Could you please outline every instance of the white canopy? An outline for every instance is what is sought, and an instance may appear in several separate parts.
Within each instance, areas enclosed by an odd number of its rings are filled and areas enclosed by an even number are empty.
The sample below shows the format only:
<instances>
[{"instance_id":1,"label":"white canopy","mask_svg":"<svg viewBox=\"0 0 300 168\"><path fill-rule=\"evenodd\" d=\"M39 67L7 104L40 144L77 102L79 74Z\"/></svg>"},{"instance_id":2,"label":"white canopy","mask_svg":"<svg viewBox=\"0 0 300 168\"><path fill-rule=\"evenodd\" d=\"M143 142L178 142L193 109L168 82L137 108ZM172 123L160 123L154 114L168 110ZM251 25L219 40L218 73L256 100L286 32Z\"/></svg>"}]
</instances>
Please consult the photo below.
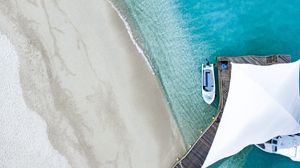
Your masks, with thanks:
<instances>
[{"instance_id":1,"label":"white canopy","mask_svg":"<svg viewBox=\"0 0 300 168\"><path fill-rule=\"evenodd\" d=\"M260 66L248 64L238 64L232 63L232 67L230 87L226 104L223 113L221 121L212 145L207 157L203 165L204 168L223 158L234 155L250 144L256 144L263 143L270 139L279 135L288 135L298 133L300 132L300 108L299 85L299 70L300 60L293 63L271 65L269 66Z\"/></svg>"}]
</instances>

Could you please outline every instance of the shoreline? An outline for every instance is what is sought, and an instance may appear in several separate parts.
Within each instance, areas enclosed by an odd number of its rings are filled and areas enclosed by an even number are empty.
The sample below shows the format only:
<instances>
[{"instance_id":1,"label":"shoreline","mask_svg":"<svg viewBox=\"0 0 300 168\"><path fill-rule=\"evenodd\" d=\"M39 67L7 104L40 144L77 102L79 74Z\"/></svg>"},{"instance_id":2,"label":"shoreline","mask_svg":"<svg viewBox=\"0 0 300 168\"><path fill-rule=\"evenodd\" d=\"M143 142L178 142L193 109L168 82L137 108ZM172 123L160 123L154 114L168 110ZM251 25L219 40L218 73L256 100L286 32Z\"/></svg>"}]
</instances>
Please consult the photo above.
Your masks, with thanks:
<instances>
[{"instance_id":1,"label":"shoreline","mask_svg":"<svg viewBox=\"0 0 300 168\"><path fill-rule=\"evenodd\" d=\"M117 14L123 23L126 29L131 41L132 41L133 45L135 46L137 50L144 59L145 62L148 66L153 75L155 76L155 73L151 64L148 60L145 54L144 53L144 52L139 45L135 39L134 40L133 34L128 22L126 20L116 6L109 0L105 0L106 2L110 4L113 9Z\"/></svg>"},{"instance_id":2,"label":"shoreline","mask_svg":"<svg viewBox=\"0 0 300 168\"><path fill-rule=\"evenodd\" d=\"M29 3L21 1L17 4L10 2L1 4L0 27L16 46L20 59L20 73L23 93L26 104L31 110L39 114L47 122L48 137L54 148L60 152L69 162L72 167L110 167L116 165L124 167L140 167L146 164L150 167L168 167L172 165L177 157L181 156L185 151L183 141L158 82L143 55L137 51L138 47L133 44L125 28L126 24L117 15L107 2L99 2L95 0L88 3L83 1L54 3L56 2Z\"/></svg>"}]
</instances>

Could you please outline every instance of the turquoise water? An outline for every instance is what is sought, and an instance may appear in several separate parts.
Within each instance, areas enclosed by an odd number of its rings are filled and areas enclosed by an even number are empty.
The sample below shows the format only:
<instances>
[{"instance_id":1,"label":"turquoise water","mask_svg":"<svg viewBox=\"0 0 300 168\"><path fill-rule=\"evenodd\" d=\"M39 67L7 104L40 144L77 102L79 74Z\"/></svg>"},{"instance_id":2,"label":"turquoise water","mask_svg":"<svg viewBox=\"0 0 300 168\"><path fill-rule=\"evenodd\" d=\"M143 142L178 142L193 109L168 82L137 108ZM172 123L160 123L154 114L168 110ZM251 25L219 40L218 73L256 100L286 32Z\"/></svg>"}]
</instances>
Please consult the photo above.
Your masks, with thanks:
<instances>
[{"instance_id":1,"label":"turquoise water","mask_svg":"<svg viewBox=\"0 0 300 168\"><path fill-rule=\"evenodd\" d=\"M276 0L272 1L262 0L243 1L225 0L138 0L130 0L116 1L114 3L126 19L132 30L135 39L143 50L145 55L149 61L163 89L172 111L174 117L187 145L193 143L200 134L200 130L208 126L212 117L217 112L217 101L211 106L206 105L201 98L201 90L200 67L206 58L214 62L217 56L233 56L253 54L260 55L277 54L279 53L290 54L293 60L300 59L300 54L298 50L300 47L300 1L284 1ZM252 146L246 148L238 154L234 156L216 163L211 167L300 167L300 164L283 157L265 153Z\"/></svg>"}]
</instances>

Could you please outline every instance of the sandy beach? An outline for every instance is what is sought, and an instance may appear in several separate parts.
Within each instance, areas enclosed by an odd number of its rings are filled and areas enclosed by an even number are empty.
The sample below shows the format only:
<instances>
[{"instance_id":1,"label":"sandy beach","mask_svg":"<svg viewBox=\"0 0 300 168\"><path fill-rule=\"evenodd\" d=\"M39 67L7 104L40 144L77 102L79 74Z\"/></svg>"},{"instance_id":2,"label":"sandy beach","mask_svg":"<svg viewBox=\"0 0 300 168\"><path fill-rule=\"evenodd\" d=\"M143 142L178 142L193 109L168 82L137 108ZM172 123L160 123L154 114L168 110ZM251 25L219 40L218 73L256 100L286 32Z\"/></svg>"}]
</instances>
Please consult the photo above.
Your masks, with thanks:
<instances>
[{"instance_id":1,"label":"sandy beach","mask_svg":"<svg viewBox=\"0 0 300 168\"><path fill-rule=\"evenodd\" d=\"M8 37L17 50L20 66L19 72L22 91L27 108L39 115L46 123L48 136L50 143L68 162L71 167L79 168L98 167L104 168L117 167L147 168L160 167L171 167L177 157L181 156L185 151L183 142L157 80L153 75L145 60L137 51L131 40L123 23L109 3L103 0L94 0L86 1L82 0L50 1L43 0L39 1L31 0L26 1L17 0L0 2L0 31Z\"/></svg>"}]
</instances>

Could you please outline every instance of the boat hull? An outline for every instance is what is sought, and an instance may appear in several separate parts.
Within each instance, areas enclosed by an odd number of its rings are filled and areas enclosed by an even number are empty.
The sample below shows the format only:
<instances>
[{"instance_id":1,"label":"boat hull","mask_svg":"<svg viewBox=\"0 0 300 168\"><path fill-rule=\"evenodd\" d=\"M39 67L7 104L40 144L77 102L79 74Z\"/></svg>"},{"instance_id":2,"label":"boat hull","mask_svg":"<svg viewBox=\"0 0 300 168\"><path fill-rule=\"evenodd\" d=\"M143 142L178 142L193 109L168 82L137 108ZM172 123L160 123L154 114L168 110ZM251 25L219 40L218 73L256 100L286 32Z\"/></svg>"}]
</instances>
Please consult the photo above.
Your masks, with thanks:
<instances>
[{"instance_id":1,"label":"boat hull","mask_svg":"<svg viewBox=\"0 0 300 168\"><path fill-rule=\"evenodd\" d=\"M215 98L215 82L214 69L214 65L212 64L202 64L202 96L204 100L207 104L212 104Z\"/></svg>"},{"instance_id":2,"label":"boat hull","mask_svg":"<svg viewBox=\"0 0 300 168\"><path fill-rule=\"evenodd\" d=\"M296 135L279 136L272 139L262 144L255 145L258 147L258 148L266 152L271 153L282 155L288 157L293 160L296 161L300 161L300 134L294 134Z\"/></svg>"}]
</instances>

